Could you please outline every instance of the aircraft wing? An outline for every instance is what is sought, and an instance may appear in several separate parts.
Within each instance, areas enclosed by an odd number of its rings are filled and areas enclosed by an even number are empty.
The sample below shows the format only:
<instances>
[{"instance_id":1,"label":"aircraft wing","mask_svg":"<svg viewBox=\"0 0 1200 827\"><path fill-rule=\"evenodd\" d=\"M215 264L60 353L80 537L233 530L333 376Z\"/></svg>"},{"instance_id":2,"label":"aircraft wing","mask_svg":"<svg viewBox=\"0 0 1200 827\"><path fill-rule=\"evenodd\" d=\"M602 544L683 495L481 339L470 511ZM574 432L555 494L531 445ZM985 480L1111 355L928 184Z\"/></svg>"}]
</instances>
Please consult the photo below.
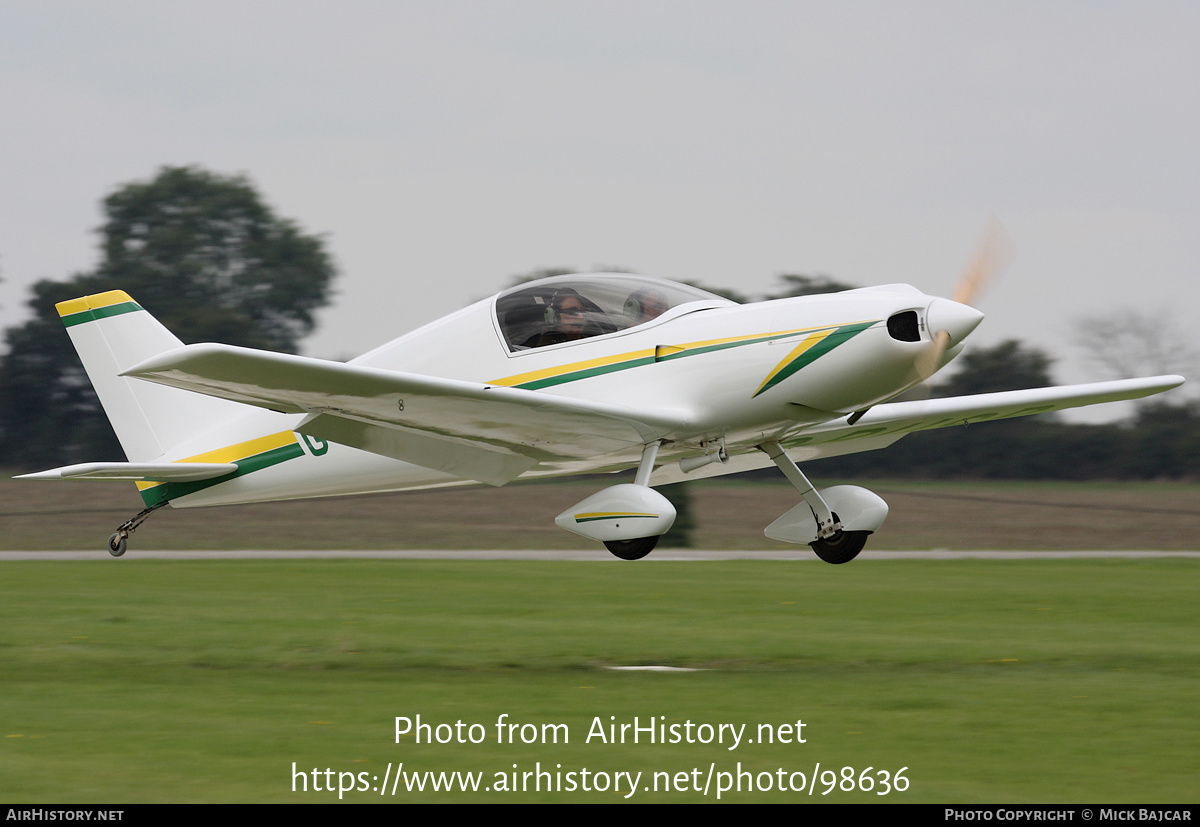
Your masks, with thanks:
<instances>
[{"instance_id":1,"label":"aircraft wing","mask_svg":"<svg viewBox=\"0 0 1200 827\"><path fill-rule=\"evenodd\" d=\"M852 425L844 417L777 435L789 455L798 462L883 448L914 432L1038 414L1101 403L1142 398L1177 387L1185 381L1180 375L1154 377L963 396L878 404L870 409ZM651 481L654 485L740 472L772 466L771 460L761 451L731 457L727 463L708 465L685 475L676 464L656 469Z\"/></svg>"},{"instance_id":2,"label":"aircraft wing","mask_svg":"<svg viewBox=\"0 0 1200 827\"><path fill-rule=\"evenodd\" d=\"M516 388L413 374L217 344L197 344L179 348L148 359L121 374L286 413L309 413L297 431L497 486L544 461L593 457L641 446L684 427L687 418L670 412L647 412L610 404L578 400Z\"/></svg>"},{"instance_id":3,"label":"aircraft wing","mask_svg":"<svg viewBox=\"0 0 1200 827\"><path fill-rule=\"evenodd\" d=\"M923 430L1031 415L1108 402L1136 399L1160 393L1178 386L1185 382L1182 376L1172 375L1094 383L880 404L871 408L852 426L844 420L826 422L808 429L797 437L796 444L803 444L802 437L811 437L811 441L857 438L892 433L903 434Z\"/></svg>"}]
</instances>

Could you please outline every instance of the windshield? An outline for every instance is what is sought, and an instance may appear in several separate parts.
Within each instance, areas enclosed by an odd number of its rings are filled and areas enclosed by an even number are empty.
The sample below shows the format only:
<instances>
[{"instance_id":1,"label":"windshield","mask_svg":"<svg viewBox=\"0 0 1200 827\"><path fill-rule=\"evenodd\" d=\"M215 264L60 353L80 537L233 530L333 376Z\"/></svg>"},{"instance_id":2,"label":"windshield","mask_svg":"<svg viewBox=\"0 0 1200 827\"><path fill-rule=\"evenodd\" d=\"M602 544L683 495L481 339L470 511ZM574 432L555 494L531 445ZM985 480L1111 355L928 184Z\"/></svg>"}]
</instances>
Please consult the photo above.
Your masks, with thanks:
<instances>
[{"instance_id":1,"label":"windshield","mask_svg":"<svg viewBox=\"0 0 1200 827\"><path fill-rule=\"evenodd\" d=\"M513 288L498 297L496 303L497 319L505 340L511 350L523 350L588 338L630 328L651 321L670 309L680 305L700 301L730 303L726 299L692 286L631 274L591 274L551 277Z\"/></svg>"}]
</instances>

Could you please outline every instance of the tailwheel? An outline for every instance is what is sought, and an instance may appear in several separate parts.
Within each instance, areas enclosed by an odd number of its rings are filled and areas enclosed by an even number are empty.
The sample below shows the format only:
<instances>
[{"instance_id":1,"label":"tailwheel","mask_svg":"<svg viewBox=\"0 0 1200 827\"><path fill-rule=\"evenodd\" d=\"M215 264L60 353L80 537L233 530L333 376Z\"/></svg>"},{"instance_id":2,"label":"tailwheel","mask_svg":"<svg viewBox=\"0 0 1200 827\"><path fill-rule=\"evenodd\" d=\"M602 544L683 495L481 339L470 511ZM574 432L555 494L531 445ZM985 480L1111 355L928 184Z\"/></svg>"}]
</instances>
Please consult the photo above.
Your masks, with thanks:
<instances>
[{"instance_id":1,"label":"tailwheel","mask_svg":"<svg viewBox=\"0 0 1200 827\"><path fill-rule=\"evenodd\" d=\"M604 541L606 548L617 557L624 560L635 560L643 558L655 548L659 540L659 535L629 540Z\"/></svg>"},{"instance_id":2,"label":"tailwheel","mask_svg":"<svg viewBox=\"0 0 1200 827\"><path fill-rule=\"evenodd\" d=\"M166 500L144 509L132 518L119 526L117 530L108 540L107 549L112 557L120 557L124 555L127 549L128 536L137 529L149 516L154 511L167 504Z\"/></svg>"},{"instance_id":3,"label":"tailwheel","mask_svg":"<svg viewBox=\"0 0 1200 827\"><path fill-rule=\"evenodd\" d=\"M865 531L849 531L839 530L829 537L820 539L809 544L821 560L831 564L841 564L851 561L861 552L865 545L867 537L871 532Z\"/></svg>"}]
</instances>

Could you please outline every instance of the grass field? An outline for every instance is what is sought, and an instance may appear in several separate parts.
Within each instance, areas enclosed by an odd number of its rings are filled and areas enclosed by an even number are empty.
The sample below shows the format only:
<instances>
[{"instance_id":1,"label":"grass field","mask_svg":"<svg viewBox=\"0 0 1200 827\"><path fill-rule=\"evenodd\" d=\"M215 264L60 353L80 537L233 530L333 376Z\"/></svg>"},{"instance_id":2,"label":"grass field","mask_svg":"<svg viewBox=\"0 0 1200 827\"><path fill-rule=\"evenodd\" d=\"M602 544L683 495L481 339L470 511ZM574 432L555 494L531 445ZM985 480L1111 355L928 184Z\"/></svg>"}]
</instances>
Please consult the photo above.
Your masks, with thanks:
<instances>
[{"instance_id":1,"label":"grass field","mask_svg":"<svg viewBox=\"0 0 1200 827\"><path fill-rule=\"evenodd\" d=\"M614 479L606 478L527 485L418 492L201 509L164 509L154 514L130 541L130 549L369 549L594 548L598 545L555 527L553 516ZM892 509L887 521L867 547L874 549L1200 549L1200 483L877 482L861 483L882 495ZM0 549L101 549L116 526L143 507L131 484L17 482L0 474ZM764 538L763 528L798 502L798 494L784 481L711 480L691 484L695 525L694 547L716 549L795 548Z\"/></svg>"},{"instance_id":2,"label":"grass field","mask_svg":"<svg viewBox=\"0 0 1200 827\"><path fill-rule=\"evenodd\" d=\"M821 792L799 800L938 802L1195 802L1200 794L1200 634L1200 570L1194 560L859 561L847 566L775 562L654 563L367 561L149 561L6 562L0 605L0 799L6 802L334 801L337 793L293 793L292 762L310 775L313 768L383 777L389 762L405 762L405 770L482 771L489 786L496 772L561 771L641 772L646 787L656 772L716 772L833 769L905 771L906 793ZM805 723L803 744L584 744L595 717L605 723L664 717L663 723L746 724L748 738L762 725ZM623 801L611 792L347 794L346 801ZM420 714L426 723L482 723L488 738L481 744L418 744L409 736L395 743L394 718ZM498 744L494 724L502 713L515 723L567 724L570 744ZM730 801L797 801L797 792L743 792L724 795ZM631 801L703 800L696 792L647 792L639 787ZM693 673L613 672L606 667L650 664L697 668Z\"/></svg>"}]
</instances>

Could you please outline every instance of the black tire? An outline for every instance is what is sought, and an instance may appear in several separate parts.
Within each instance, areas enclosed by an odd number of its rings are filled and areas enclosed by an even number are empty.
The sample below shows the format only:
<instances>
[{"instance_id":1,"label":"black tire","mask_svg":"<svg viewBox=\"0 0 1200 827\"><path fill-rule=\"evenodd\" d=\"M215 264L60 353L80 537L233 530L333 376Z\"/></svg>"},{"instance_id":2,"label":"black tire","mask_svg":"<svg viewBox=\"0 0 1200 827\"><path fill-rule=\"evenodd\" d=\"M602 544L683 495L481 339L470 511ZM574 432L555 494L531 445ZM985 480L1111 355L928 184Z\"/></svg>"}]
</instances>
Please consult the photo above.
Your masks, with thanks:
<instances>
[{"instance_id":1,"label":"black tire","mask_svg":"<svg viewBox=\"0 0 1200 827\"><path fill-rule=\"evenodd\" d=\"M120 557L125 554L127 547L127 538L122 537L115 532L110 538L108 542L108 550L111 556L116 557Z\"/></svg>"},{"instance_id":2,"label":"black tire","mask_svg":"<svg viewBox=\"0 0 1200 827\"><path fill-rule=\"evenodd\" d=\"M659 540L659 536L648 537L619 541L605 541L605 546L615 556L624 560L636 560L647 556L656 546Z\"/></svg>"},{"instance_id":3,"label":"black tire","mask_svg":"<svg viewBox=\"0 0 1200 827\"><path fill-rule=\"evenodd\" d=\"M867 537L871 532L865 531L839 531L831 537L817 540L810 545L820 559L831 564L842 564L853 560L861 551L865 545Z\"/></svg>"}]
</instances>

